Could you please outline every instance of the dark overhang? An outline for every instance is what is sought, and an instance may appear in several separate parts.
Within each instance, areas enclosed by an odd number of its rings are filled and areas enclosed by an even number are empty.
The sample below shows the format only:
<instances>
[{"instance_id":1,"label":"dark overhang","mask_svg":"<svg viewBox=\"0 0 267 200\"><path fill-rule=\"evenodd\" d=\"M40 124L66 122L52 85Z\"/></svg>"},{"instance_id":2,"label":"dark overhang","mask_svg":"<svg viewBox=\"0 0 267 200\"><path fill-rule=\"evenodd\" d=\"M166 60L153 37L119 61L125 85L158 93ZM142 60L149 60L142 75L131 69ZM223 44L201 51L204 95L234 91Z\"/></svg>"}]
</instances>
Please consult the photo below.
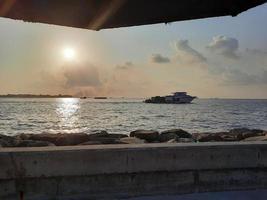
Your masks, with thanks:
<instances>
[{"instance_id":1,"label":"dark overhang","mask_svg":"<svg viewBox=\"0 0 267 200\"><path fill-rule=\"evenodd\" d=\"M0 0L0 16L13 19L17 19L32 22L36 22L88 29L98 30L102 29L124 27L160 23L167 23L177 21L203 18L229 15L234 16L248 9L267 2L267 0Z\"/></svg>"}]
</instances>

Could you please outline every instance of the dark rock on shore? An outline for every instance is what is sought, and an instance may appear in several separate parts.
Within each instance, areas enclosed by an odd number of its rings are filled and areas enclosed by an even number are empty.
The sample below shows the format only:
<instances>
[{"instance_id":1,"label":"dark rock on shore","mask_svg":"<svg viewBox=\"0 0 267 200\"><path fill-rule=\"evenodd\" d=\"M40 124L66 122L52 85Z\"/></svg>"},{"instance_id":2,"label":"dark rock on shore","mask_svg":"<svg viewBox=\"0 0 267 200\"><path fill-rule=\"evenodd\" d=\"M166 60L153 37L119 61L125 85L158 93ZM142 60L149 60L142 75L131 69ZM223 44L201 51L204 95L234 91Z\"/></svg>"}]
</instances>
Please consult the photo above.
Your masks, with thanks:
<instances>
[{"instance_id":1,"label":"dark rock on shore","mask_svg":"<svg viewBox=\"0 0 267 200\"><path fill-rule=\"evenodd\" d=\"M204 142L220 141L223 141L222 133L193 133L193 139L197 140L195 141Z\"/></svg>"},{"instance_id":2,"label":"dark rock on shore","mask_svg":"<svg viewBox=\"0 0 267 200\"><path fill-rule=\"evenodd\" d=\"M17 141L15 137L3 135L0 135L0 145L3 147L11 147L16 145Z\"/></svg>"},{"instance_id":3,"label":"dark rock on shore","mask_svg":"<svg viewBox=\"0 0 267 200\"><path fill-rule=\"evenodd\" d=\"M20 142L19 140L15 146L16 147L41 147L50 146L54 146L56 145L50 142L45 141L29 140L21 140Z\"/></svg>"},{"instance_id":4,"label":"dark rock on shore","mask_svg":"<svg viewBox=\"0 0 267 200\"><path fill-rule=\"evenodd\" d=\"M179 138L192 138L192 135L186 131L185 131L181 129L170 129L172 130L168 130L161 132L161 134L159 136L159 141L162 142L166 142L172 139L174 139L178 141Z\"/></svg>"},{"instance_id":5,"label":"dark rock on shore","mask_svg":"<svg viewBox=\"0 0 267 200\"><path fill-rule=\"evenodd\" d=\"M88 135L90 140L98 140L100 138L107 138L118 139L126 137L128 137L128 135L124 134L109 134L109 133L105 131L102 131L98 133L90 134Z\"/></svg>"},{"instance_id":6,"label":"dark rock on shore","mask_svg":"<svg viewBox=\"0 0 267 200\"><path fill-rule=\"evenodd\" d=\"M159 141L162 142L166 142L170 140L174 140L172 139L177 140L178 138L178 136L174 133L170 133L162 134L162 132L159 136Z\"/></svg>"},{"instance_id":7,"label":"dark rock on shore","mask_svg":"<svg viewBox=\"0 0 267 200\"><path fill-rule=\"evenodd\" d=\"M243 140L247 138L260 136L264 136L266 134L263 132L248 132L240 134L237 136L238 140Z\"/></svg>"},{"instance_id":8,"label":"dark rock on shore","mask_svg":"<svg viewBox=\"0 0 267 200\"><path fill-rule=\"evenodd\" d=\"M121 134L110 134L105 131L101 131L101 132L93 134L78 133L74 133L62 134L61 133L57 134L50 134L46 133L38 134L23 134L17 137L21 140L25 140L44 141L49 142L54 144L57 146L67 146L85 144L88 142L87 144L91 143L104 144L116 144L120 143L119 139L124 137L128 137L127 135Z\"/></svg>"},{"instance_id":9,"label":"dark rock on shore","mask_svg":"<svg viewBox=\"0 0 267 200\"><path fill-rule=\"evenodd\" d=\"M237 135L231 134L228 132L218 132L214 133L193 133L193 137L196 141L201 142L218 142L222 141L226 142L239 141L239 138L238 140Z\"/></svg>"},{"instance_id":10,"label":"dark rock on shore","mask_svg":"<svg viewBox=\"0 0 267 200\"><path fill-rule=\"evenodd\" d=\"M249 132L251 130L247 128L237 128L229 130L229 133L232 134L236 135L241 134L245 132Z\"/></svg>"},{"instance_id":11,"label":"dark rock on shore","mask_svg":"<svg viewBox=\"0 0 267 200\"><path fill-rule=\"evenodd\" d=\"M93 142L97 142L103 144L122 144L122 142L120 142L121 137L122 138L124 138L128 137L128 135L122 134L109 134L109 133L105 131L102 131L98 133L90 134L88 135L89 139L89 141Z\"/></svg>"},{"instance_id":12,"label":"dark rock on shore","mask_svg":"<svg viewBox=\"0 0 267 200\"><path fill-rule=\"evenodd\" d=\"M88 135L83 133L72 133L70 134L63 134L59 135L59 137L56 141L56 145L58 146L62 146L75 145L88 141L89 139Z\"/></svg>"},{"instance_id":13,"label":"dark rock on shore","mask_svg":"<svg viewBox=\"0 0 267 200\"><path fill-rule=\"evenodd\" d=\"M162 135L166 134L170 134L172 133L176 135L177 135L178 138L192 138L192 135L186 131L182 129L170 129L172 130L168 130L161 132Z\"/></svg>"},{"instance_id":14,"label":"dark rock on shore","mask_svg":"<svg viewBox=\"0 0 267 200\"><path fill-rule=\"evenodd\" d=\"M85 142L89 140L89 136L86 134L82 133L78 133L60 134L62 133L55 134L43 133L41 134L23 134L19 136L18 135L19 139L25 140L44 141L52 143L58 146L62 146L75 145Z\"/></svg>"},{"instance_id":15,"label":"dark rock on shore","mask_svg":"<svg viewBox=\"0 0 267 200\"><path fill-rule=\"evenodd\" d=\"M101 132L93 133L88 135L89 139L92 140L95 138L104 137L108 137L109 133L106 131L99 131Z\"/></svg>"},{"instance_id":16,"label":"dark rock on shore","mask_svg":"<svg viewBox=\"0 0 267 200\"><path fill-rule=\"evenodd\" d=\"M68 134L64 133L52 134L47 133L35 134L23 134L16 136L12 136L0 135L0 147L30 147L53 146L84 145L91 145L114 144L132 144L155 143L161 142L172 143L183 143L206 142L219 142L226 141L224 142L239 141L267 141L267 132L262 130L256 129L241 128L237 129L233 129L228 132L205 133L195 133L191 134L181 129L174 129L162 131L160 135L158 131L150 130L137 130L130 133L130 137L125 134L110 134L106 131L102 131L91 134L79 133L72 133Z\"/></svg>"},{"instance_id":17,"label":"dark rock on shore","mask_svg":"<svg viewBox=\"0 0 267 200\"><path fill-rule=\"evenodd\" d=\"M233 129L228 132L207 133L193 133L193 137L196 141L203 142L222 141L230 142L231 141L240 141L245 139L248 138L260 136L264 136L266 134L263 130L255 129L241 128L237 128L239 129Z\"/></svg>"},{"instance_id":18,"label":"dark rock on shore","mask_svg":"<svg viewBox=\"0 0 267 200\"><path fill-rule=\"evenodd\" d=\"M130 137L137 137L137 138L146 140L148 142L158 141L159 139L159 133L158 131L150 130L134 130L136 131L132 131L130 134Z\"/></svg>"}]
</instances>

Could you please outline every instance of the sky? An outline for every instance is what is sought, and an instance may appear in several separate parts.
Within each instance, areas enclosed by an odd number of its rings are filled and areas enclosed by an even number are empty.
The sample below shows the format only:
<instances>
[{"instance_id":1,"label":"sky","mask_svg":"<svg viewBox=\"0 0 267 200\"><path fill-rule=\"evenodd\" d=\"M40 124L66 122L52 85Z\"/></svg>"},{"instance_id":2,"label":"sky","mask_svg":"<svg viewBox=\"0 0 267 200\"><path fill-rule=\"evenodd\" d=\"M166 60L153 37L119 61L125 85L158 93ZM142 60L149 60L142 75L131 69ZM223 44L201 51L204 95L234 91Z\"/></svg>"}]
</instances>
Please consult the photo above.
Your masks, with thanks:
<instances>
[{"instance_id":1,"label":"sky","mask_svg":"<svg viewBox=\"0 0 267 200\"><path fill-rule=\"evenodd\" d=\"M51 25L24 22L10 19L0 18L0 94L17 94L21 93L40 94L69 94L77 96L141 97L148 97L156 95L166 95L176 91L186 91L190 94L202 98L267 98L267 3L242 13L235 17L220 17L163 24L149 25L96 31Z\"/></svg>"}]
</instances>

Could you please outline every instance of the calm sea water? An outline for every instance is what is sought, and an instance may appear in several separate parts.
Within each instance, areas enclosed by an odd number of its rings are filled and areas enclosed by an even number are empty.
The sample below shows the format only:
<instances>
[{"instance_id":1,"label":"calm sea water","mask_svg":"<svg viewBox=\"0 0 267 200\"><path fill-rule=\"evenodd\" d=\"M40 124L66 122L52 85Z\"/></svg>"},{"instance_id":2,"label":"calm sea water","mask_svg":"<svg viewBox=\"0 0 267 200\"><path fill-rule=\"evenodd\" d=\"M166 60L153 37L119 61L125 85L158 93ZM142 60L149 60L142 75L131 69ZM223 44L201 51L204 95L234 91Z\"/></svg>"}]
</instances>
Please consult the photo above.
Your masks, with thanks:
<instances>
[{"instance_id":1,"label":"calm sea water","mask_svg":"<svg viewBox=\"0 0 267 200\"><path fill-rule=\"evenodd\" d=\"M2 98L0 101L0 134L13 135L24 133L40 133L44 132L55 133L73 133L79 132L90 133L99 130L106 130L111 133L126 133L138 129L154 129L160 131L173 128L181 128L191 132L214 131L221 131L239 127L258 128L267 130L267 100L242 100L208 99L200 99L194 100L194 103L177 105L169 104L145 104L139 99L116 99L98 100L90 99L82 100L73 98L65 99L10 99Z\"/></svg>"}]
</instances>

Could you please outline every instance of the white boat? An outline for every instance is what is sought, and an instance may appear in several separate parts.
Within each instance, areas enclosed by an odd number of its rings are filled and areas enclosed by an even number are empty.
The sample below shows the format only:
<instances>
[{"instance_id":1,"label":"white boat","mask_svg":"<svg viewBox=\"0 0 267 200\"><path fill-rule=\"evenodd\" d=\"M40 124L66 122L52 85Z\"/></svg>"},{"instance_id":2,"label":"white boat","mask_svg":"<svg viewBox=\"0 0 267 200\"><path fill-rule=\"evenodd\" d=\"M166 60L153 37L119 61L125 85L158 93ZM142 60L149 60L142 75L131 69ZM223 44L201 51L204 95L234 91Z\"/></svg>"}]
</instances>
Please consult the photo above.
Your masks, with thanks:
<instances>
[{"instance_id":1,"label":"white boat","mask_svg":"<svg viewBox=\"0 0 267 200\"><path fill-rule=\"evenodd\" d=\"M191 96L186 93L188 92L174 92L173 95L163 96L164 97L158 96L152 97L149 99L145 100L145 103L162 103L177 104L181 104L190 103L196 98L195 96Z\"/></svg>"},{"instance_id":2,"label":"white boat","mask_svg":"<svg viewBox=\"0 0 267 200\"><path fill-rule=\"evenodd\" d=\"M197 98L195 96L191 96L186 93L188 92L176 92L174 93L172 94L174 95L166 96L165 95L165 99L166 103L190 103L194 100L193 99Z\"/></svg>"}]
</instances>

